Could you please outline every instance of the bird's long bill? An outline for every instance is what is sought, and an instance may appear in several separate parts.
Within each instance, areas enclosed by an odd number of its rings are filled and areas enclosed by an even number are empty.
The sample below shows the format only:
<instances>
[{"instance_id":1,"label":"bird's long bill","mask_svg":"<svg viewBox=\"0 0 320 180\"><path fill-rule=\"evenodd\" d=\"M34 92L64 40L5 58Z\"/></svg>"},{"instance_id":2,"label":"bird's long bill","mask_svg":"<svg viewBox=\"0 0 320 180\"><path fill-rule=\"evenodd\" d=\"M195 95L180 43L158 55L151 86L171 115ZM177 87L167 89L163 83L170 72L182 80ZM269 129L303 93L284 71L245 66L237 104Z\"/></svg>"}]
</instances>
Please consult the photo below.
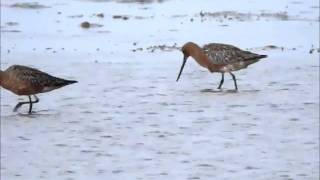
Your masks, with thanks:
<instances>
[{"instance_id":1,"label":"bird's long bill","mask_svg":"<svg viewBox=\"0 0 320 180\"><path fill-rule=\"evenodd\" d=\"M178 76L176 81L178 81L182 73L184 67L187 60L187 58L188 57L184 56L182 65Z\"/></svg>"}]
</instances>

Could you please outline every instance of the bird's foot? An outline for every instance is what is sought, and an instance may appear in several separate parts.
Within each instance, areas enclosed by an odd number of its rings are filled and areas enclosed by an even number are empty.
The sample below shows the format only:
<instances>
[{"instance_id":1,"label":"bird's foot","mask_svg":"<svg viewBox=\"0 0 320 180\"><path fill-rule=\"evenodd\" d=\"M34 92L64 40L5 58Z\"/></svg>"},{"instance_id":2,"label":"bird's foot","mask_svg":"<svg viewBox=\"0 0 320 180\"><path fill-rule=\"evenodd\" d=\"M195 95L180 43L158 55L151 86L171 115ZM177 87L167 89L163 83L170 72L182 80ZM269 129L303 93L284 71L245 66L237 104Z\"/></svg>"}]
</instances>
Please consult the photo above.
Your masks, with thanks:
<instances>
[{"instance_id":1,"label":"bird's foot","mask_svg":"<svg viewBox=\"0 0 320 180\"><path fill-rule=\"evenodd\" d=\"M210 93L220 93L221 91L222 90L208 89L205 89L201 90L201 92Z\"/></svg>"},{"instance_id":2,"label":"bird's foot","mask_svg":"<svg viewBox=\"0 0 320 180\"><path fill-rule=\"evenodd\" d=\"M232 93L237 93L239 91L236 89L232 90L227 90L227 92Z\"/></svg>"}]
</instances>

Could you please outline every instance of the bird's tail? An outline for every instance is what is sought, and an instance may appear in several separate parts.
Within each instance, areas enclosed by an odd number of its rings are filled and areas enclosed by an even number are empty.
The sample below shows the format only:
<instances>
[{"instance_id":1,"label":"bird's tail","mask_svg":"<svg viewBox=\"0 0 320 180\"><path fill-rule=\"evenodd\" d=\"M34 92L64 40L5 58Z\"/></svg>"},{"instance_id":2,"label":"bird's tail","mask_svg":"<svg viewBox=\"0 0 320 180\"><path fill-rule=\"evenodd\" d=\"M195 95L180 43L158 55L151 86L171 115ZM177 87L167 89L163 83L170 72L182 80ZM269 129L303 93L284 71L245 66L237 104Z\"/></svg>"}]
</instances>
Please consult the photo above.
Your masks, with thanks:
<instances>
[{"instance_id":1,"label":"bird's tail","mask_svg":"<svg viewBox=\"0 0 320 180\"><path fill-rule=\"evenodd\" d=\"M53 84L53 86L60 87L61 87L75 83L77 83L77 81L73 80L68 80L57 78L56 78Z\"/></svg>"},{"instance_id":2,"label":"bird's tail","mask_svg":"<svg viewBox=\"0 0 320 180\"><path fill-rule=\"evenodd\" d=\"M266 55L259 55L259 58L262 58L260 59L265 58L269 56Z\"/></svg>"},{"instance_id":3,"label":"bird's tail","mask_svg":"<svg viewBox=\"0 0 320 180\"><path fill-rule=\"evenodd\" d=\"M78 81L72 80L65 80L65 84L67 85L75 83L78 83Z\"/></svg>"}]
</instances>

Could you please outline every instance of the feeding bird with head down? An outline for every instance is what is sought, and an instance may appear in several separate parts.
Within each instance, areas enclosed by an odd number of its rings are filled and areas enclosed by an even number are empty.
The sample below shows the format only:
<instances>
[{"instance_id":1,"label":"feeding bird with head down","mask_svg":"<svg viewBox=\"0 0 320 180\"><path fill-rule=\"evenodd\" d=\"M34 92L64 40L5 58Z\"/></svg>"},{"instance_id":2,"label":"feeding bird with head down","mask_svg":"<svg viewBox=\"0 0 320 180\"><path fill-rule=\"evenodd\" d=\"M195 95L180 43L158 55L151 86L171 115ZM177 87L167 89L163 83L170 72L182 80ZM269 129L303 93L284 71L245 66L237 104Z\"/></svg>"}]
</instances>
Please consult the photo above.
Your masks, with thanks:
<instances>
[{"instance_id":1,"label":"feeding bird with head down","mask_svg":"<svg viewBox=\"0 0 320 180\"><path fill-rule=\"evenodd\" d=\"M62 87L71 84L75 83L78 81L71 80L67 80L52 76L35 68L31 68L26 66L18 65L14 65L3 71L0 70L0 86L12 92L17 95L25 95L29 97L29 101L24 102L20 102L15 106L14 111L17 111L21 106L25 104L29 104L29 115L32 111L32 105L39 102L39 98L35 94L48 92ZM31 98L31 94L35 99L33 102Z\"/></svg>"},{"instance_id":2,"label":"feeding bird with head down","mask_svg":"<svg viewBox=\"0 0 320 180\"><path fill-rule=\"evenodd\" d=\"M267 55L261 55L257 54L247 51L242 50L234 46L226 44L212 43L204 45L202 48L196 44L192 42L187 42L189 43L184 44L182 48L182 52L184 56L183 58L183 62L181 67L176 81L178 81L181 75L187 60L190 56L201 66L208 69L211 73L218 72L222 74L222 77L218 89L222 89L221 88L224 82L224 74L228 73L231 75L234 82L235 89L238 90L236 79L235 75L231 72L246 68L246 67L252 64L257 62L261 59L267 57Z\"/></svg>"}]
</instances>

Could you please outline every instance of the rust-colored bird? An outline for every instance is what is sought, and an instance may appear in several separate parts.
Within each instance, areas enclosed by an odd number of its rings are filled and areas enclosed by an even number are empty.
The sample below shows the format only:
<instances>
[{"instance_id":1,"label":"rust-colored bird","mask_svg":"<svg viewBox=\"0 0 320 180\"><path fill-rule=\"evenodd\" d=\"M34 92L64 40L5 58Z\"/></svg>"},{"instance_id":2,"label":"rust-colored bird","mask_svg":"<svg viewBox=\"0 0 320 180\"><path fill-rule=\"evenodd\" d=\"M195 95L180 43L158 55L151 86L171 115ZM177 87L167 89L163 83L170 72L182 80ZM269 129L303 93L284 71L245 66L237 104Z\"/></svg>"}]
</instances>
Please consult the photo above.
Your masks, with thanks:
<instances>
[{"instance_id":1,"label":"rust-colored bird","mask_svg":"<svg viewBox=\"0 0 320 180\"><path fill-rule=\"evenodd\" d=\"M201 66L207 68L211 73L215 72L219 72L222 74L222 78L218 87L220 90L224 81L224 73L228 72L232 76L236 90L238 90L237 84L235 76L231 71L235 71L246 68L249 65L258 61L263 58L267 58L267 55L261 55L242 50L234 46L226 44L211 43L205 45L201 48L196 44L192 42L188 42L182 47L182 51L184 56L182 65L178 76L176 81L178 81L180 77L186 62L189 56L193 57L196 62Z\"/></svg>"},{"instance_id":2,"label":"rust-colored bird","mask_svg":"<svg viewBox=\"0 0 320 180\"><path fill-rule=\"evenodd\" d=\"M13 111L15 112L19 108L24 104L29 104L29 115L32 111L32 107L33 103L38 103L39 99L35 94L48 92L62 87L71 84L78 82L71 80L66 80L52 76L46 73L33 68L28 67L20 65L14 65L3 71L0 70L0 86L18 95L25 95L29 97L29 101L25 102L19 102L15 107ZM31 101L31 95L35 97L35 101Z\"/></svg>"}]
</instances>

